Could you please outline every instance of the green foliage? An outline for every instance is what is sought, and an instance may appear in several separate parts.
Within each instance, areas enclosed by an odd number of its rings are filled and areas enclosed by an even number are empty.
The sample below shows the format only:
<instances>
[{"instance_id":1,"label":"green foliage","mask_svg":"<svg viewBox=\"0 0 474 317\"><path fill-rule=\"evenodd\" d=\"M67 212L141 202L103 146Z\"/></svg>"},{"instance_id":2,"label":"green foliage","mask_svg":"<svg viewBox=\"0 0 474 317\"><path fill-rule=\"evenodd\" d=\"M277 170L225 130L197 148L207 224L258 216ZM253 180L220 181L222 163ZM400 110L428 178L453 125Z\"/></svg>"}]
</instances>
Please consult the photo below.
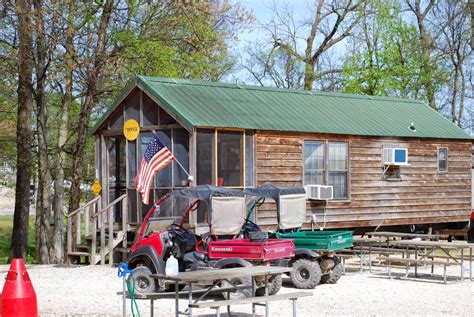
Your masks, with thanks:
<instances>
[{"instance_id":1,"label":"green foliage","mask_svg":"<svg viewBox=\"0 0 474 317\"><path fill-rule=\"evenodd\" d=\"M403 20L398 7L392 7L388 2L375 2L374 6L378 13L370 17L365 17L362 23L363 31L365 36L364 44L354 55L346 57L343 68L343 85L345 92L371 95L394 96L421 99L425 99L424 84L429 80L437 87L447 82L444 70L434 63L430 64L428 73L421 65L426 62L420 51L421 44L416 26Z\"/></svg>"},{"instance_id":2,"label":"green foliage","mask_svg":"<svg viewBox=\"0 0 474 317\"><path fill-rule=\"evenodd\" d=\"M114 40L117 46L121 48L118 64L125 78L129 78L139 74L151 76L187 78L195 78L217 80L230 69L234 62L227 52L228 42L232 37L235 21L230 21L222 13L230 13L233 7L221 7L217 4L205 2L191 2L187 3L175 2L142 5L135 5L132 9L135 23L131 23L128 27L115 33ZM248 19L246 13L236 10L234 18Z\"/></svg>"},{"instance_id":3,"label":"green foliage","mask_svg":"<svg viewBox=\"0 0 474 317\"><path fill-rule=\"evenodd\" d=\"M0 123L0 167L6 166L6 170L0 169L0 185L5 185L11 187L14 185L14 177L9 169L14 170L16 163L16 123L17 111L15 95L16 93L15 87L16 81L10 78L4 78L0 83L0 91L2 92L0 95L0 114L1 118Z\"/></svg>"}]
</instances>

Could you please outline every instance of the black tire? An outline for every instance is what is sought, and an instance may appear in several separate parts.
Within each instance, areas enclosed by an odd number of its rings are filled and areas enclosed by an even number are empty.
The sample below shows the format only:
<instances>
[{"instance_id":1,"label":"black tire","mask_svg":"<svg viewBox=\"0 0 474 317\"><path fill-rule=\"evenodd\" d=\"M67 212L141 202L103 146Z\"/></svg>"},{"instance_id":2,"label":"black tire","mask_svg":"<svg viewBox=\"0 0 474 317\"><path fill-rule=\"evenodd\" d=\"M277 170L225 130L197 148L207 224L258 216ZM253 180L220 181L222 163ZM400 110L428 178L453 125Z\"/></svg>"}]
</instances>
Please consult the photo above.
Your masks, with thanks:
<instances>
[{"instance_id":1,"label":"black tire","mask_svg":"<svg viewBox=\"0 0 474 317\"><path fill-rule=\"evenodd\" d=\"M330 284L335 284L340 278L343 274L343 270L342 263L339 263L335 265L335 266L331 271L330 273L322 276L321 279L321 283Z\"/></svg>"},{"instance_id":2,"label":"black tire","mask_svg":"<svg viewBox=\"0 0 474 317\"><path fill-rule=\"evenodd\" d=\"M143 295L155 292L156 287L156 283L155 279L151 277L152 273L149 268L143 266L139 266L133 270L133 272L127 279L132 289L133 287L133 282L135 286L134 293L139 295Z\"/></svg>"},{"instance_id":3,"label":"black tire","mask_svg":"<svg viewBox=\"0 0 474 317\"><path fill-rule=\"evenodd\" d=\"M226 299L242 299L252 297L252 292L251 288L244 288L246 289L241 289L230 292L225 291L221 293L225 300ZM227 281L225 281L225 280L221 282L221 287L227 287L241 285L246 285L251 286L252 281L250 277L245 277L243 278L235 278L230 280L231 284Z\"/></svg>"},{"instance_id":4,"label":"black tire","mask_svg":"<svg viewBox=\"0 0 474 317\"><path fill-rule=\"evenodd\" d=\"M291 281L296 288L303 289L312 289L316 287L320 283L321 279L321 270L318 262L307 259L299 259L292 264L293 269L290 274Z\"/></svg>"},{"instance_id":5,"label":"black tire","mask_svg":"<svg viewBox=\"0 0 474 317\"><path fill-rule=\"evenodd\" d=\"M268 295L274 295L278 293L282 286L282 278L281 274L277 274L279 275L273 275L269 280L268 291ZM256 289L256 295L260 296L264 296L265 294L265 288L263 287L261 288Z\"/></svg>"}]
</instances>

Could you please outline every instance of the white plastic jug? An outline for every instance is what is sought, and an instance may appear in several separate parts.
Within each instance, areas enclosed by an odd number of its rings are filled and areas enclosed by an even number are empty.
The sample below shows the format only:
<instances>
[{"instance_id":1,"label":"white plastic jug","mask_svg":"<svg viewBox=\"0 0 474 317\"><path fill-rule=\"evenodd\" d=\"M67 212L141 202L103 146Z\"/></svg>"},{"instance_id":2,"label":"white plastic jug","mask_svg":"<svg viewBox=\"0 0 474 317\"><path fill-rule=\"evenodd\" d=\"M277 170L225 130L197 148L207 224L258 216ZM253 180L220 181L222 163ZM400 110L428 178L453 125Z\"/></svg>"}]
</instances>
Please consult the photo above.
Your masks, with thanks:
<instances>
[{"instance_id":1,"label":"white plastic jug","mask_svg":"<svg viewBox=\"0 0 474 317\"><path fill-rule=\"evenodd\" d=\"M165 270L165 274L169 276L174 276L178 275L179 270L178 261L175 257L171 254L169 258L167 259L166 264Z\"/></svg>"}]
</instances>

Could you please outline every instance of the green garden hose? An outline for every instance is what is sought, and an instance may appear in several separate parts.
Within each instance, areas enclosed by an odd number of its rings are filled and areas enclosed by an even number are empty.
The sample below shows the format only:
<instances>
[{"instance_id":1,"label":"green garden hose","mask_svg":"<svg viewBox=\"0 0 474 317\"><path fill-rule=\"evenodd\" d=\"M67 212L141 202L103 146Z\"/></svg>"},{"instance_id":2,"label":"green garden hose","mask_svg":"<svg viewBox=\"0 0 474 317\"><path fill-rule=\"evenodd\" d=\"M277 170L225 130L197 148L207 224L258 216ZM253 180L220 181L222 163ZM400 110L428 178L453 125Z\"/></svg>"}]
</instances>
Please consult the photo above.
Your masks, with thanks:
<instances>
[{"instance_id":1,"label":"green garden hose","mask_svg":"<svg viewBox=\"0 0 474 317\"><path fill-rule=\"evenodd\" d=\"M131 273L130 278L132 281L132 285L130 285L129 280L125 279L125 284L126 282L127 289L130 295L131 301L131 308L132 316L135 317L140 317L140 314L138 304L134 294L135 288L135 279ZM137 316L135 313L134 309L136 309L137 313Z\"/></svg>"},{"instance_id":2,"label":"green garden hose","mask_svg":"<svg viewBox=\"0 0 474 317\"><path fill-rule=\"evenodd\" d=\"M125 263L121 263L118 267L118 277L119 277L123 278L124 288L123 301L124 299L124 316L125 314L125 284L130 295L131 303L131 308L132 316L135 317L140 317L140 314L138 304L135 297L135 279L133 275L134 270L129 269L127 264ZM130 278L132 282L131 286L128 279L127 281L127 275L130 275ZM136 308L136 312L135 314L135 310Z\"/></svg>"}]
</instances>

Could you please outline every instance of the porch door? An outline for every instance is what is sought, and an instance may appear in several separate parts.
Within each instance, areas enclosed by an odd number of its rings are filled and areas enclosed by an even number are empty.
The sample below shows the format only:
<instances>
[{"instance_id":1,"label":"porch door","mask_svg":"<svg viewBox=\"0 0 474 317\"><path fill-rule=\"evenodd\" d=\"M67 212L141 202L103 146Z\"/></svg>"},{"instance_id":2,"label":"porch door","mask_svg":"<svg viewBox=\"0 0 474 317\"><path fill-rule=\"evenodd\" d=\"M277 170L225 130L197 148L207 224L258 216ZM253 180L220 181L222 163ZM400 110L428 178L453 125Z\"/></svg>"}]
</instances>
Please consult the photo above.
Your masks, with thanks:
<instances>
[{"instance_id":1,"label":"porch door","mask_svg":"<svg viewBox=\"0 0 474 317\"><path fill-rule=\"evenodd\" d=\"M126 143L124 137L117 136L108 138L106 142L107 146L107 154L108 159L106 163L108 166L108 176L107 180L108 196L108 201L109 203L126 193L126 156L125 147ZM121 203L115 205L114 210L114 214L115 222L121 222L122 216Z\"/></svg>"}]
</instances>

